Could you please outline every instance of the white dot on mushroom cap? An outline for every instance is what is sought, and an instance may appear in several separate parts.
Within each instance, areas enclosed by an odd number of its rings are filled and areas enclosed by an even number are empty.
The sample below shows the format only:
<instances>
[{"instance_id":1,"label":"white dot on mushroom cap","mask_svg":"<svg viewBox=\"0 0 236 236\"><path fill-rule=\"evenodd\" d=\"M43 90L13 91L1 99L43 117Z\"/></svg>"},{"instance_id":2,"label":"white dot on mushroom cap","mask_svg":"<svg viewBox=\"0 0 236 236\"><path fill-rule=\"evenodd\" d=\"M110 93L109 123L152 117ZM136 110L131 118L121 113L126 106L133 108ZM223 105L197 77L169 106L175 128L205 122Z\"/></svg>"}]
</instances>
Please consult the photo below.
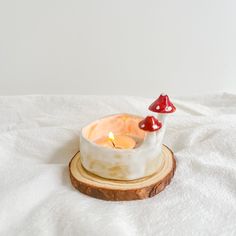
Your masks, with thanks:
<instances>
[{"instance_id":1,"label":"white dot on mushroom cap","mask_svg":"<svg viewBox=\"0 0 236 236\"><path fill-rule=\"evenodd\" d=\"M159 111L160 107L159 105L155 107L157 108L155 109L158 109Z\"/></svg>"},{"instance_id":2,"label":"white dot on mushroom cap","mask_svg":"<svg viewBox=\"0 0 236 236\"><path fill-rule=\"evenodd\" d=\"M145 126L145 124L142 124L141 127L144 128Z\"/></svg>"},{"instance_id":3,"label":"white dot on mushroom cap","mask_svg":"<svg viewBox=\"0 0 236 236\"><path fill-rule=\"evenodd\" d=\"M154 129L158 128L158 127L155 123L153 126Z\"/></svg>"},{"instance_id":4,"label":"white dot on mushroom cap","mask_svg":"<svg viewBox=\"0 0 236 236\"><path fill-rule=\"evenodd\" d=\"M168 106L164 109L167 111L171 111L172 109L172 107L170 106Z\"/></svg>"}]
</instances>

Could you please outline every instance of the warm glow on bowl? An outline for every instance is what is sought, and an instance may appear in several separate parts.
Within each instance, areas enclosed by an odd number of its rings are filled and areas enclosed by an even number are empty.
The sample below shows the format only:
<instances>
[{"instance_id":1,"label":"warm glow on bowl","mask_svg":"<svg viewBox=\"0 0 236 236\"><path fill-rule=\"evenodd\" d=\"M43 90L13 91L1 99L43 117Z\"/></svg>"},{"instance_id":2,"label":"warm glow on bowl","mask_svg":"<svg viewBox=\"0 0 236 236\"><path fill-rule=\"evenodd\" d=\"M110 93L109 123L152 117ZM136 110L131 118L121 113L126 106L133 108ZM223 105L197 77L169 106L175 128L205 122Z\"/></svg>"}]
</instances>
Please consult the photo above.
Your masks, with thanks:
<instances>
[{"instance_id":1,"label":"warm glow on bowl","mask_svg":"<svg viewBox=\"0 0 236 236\"><path fill-rule=\"evenodd\" d=\"M143 141L145 137L146 133L144 130L140 129L138 124L144 118L130 114L117 114L115 115L107 116L91 123L82 129L80 139L80 147L81 163L86 170L101 177L119 180L131 180L145 177L154 173L160 165L160 149L157 145L143 146Z\"/></svg>"}]
</instances>

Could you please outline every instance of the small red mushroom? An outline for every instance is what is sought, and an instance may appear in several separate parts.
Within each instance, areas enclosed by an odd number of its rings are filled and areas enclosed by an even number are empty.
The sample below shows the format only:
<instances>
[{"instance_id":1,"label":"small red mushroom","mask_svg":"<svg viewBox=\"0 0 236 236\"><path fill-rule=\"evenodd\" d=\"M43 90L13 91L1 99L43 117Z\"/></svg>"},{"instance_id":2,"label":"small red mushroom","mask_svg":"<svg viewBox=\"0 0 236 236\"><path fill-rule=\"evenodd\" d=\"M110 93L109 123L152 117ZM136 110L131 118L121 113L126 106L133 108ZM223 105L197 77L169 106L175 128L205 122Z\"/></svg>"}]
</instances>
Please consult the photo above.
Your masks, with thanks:
<instances>
[{"instance_id":1,"label":"small red mushroom","mask_svg":"<svg viewBox=\"0 0 236 236\"><path fill-rule=\"evenodd\" d=\"M161 113L171 113L175 112L176 108L175 107L171 102L168 96L169 95L163 94L161 94L158 99L153 102L149 107L149 111L150 110L154 112Z\"/></svg>"},{"instance_id":2,"label":"small red mushroom","mask_svg":"<svg viewBox=\"0 0 236 236\"><path fill-rule=\"evenodd\" d=\"M153 116L147 116L146 118L139 123L139 128L143 130L148 131L148 133L147 133L144 141L142 146L147 145L148 147L151 143L152 144L156 143L157 139L157 136L155 131L160 130L162 126L161 122L160 122Z\"/></svg>"},{"instance_id":3,"label":"small red mushroom","mask_svg":"<svg viewBox=\"0 0 236 236\"><path fill-rule=\"evenodd\" d=\"M158 142L162 143L166 128L166 122L167 114L175 112L176 108L172 103L169 98L168 95L164 94L162 94L149 106L149 110L153 111L154 112L159 113L158 115L158 119L161 121L162 125L162 129L157 135Z\"/></svg>"},{"instance_id":4,"label":"small red mushroom","mask_svg":"<svg viewBox=\"0 0 236 236\"><path fill-rule=\"evenodd\" d=\"M139 123L139 128L143 130L151 132L159 130L162 126L161 122L157 121L159 120L157 119L153 116L147 116L146 118Z\"/></svg>"}]
</instances>

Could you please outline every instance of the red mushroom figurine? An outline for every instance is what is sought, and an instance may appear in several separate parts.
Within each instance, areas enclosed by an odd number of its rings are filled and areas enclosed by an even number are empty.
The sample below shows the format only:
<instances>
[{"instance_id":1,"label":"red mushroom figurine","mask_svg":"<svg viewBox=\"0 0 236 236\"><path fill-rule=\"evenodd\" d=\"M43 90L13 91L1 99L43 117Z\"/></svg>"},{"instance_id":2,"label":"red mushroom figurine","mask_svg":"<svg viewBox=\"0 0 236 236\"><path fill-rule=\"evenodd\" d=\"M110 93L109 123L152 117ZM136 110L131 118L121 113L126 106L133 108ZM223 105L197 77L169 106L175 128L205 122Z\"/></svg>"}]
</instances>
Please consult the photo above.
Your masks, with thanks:
<instances>
[{"instance_id":1,"label":"red mushroom figurine","mask_svg":"<svg viewBox=\"0 0 236 236\"><path fill-rule=\"evenodd\" d=\"M159 113L158 118L161 122L163 127L161 132L159 133L158 138L160 142L162 142L164 135L166 127L166 120L167 114L169 114L175 112L176 108L170 100L167 94L163 94L163 93L149 106L149 110L153 112Z\"/></svg>"},{"instance_id":2,"label":"red mushroom figurine","mask_svg":"<svg viewBox=\"0 0 236 236\"><path fill-rule=\"evenodd\" d=\"M144 141L145 144L149 144L148 145L156 142L156 132L154 131L160 130L162 126L161 122L160 122L153 116L147 116L146 118L139 123L139 128L145 131L147 131L147 134Z\"/></svg>"},{"instance_id":3,"label":"red mushroom figurine","mask_svg":"<svg viewBox=\"0 0 236 236\"><path fill-rule=\"evenodd\" d=\"M157 113L171 113L175 112L176 108L175 107L170 100L168 96L169 95L163 94L161 94L157 100L156 100L149 106L149 110L150 110Z\"/></svg>"}]
</instances>

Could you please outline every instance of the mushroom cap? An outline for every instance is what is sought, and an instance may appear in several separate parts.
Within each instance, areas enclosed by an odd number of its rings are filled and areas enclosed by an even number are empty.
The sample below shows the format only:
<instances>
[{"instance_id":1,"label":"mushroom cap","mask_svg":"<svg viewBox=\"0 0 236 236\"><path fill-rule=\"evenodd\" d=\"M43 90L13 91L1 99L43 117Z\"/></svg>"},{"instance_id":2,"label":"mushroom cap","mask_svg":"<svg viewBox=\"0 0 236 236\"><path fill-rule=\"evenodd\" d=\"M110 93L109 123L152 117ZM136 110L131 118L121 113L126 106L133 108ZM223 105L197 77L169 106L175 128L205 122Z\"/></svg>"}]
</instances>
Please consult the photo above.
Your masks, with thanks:
<instances>
[{"instance_id":1,"label":"mushroom cap","mask_svg":"<svg viewBox=\"0 0 236 236\"><path fill-rule=\"evenodd\" d=\"M163 113L171 113L175 112L176 108L175 107L171 102L168 96L169 95L163 94L162 94L149 106L149 110L154 111L152 112Z\"/></svg>"},{"instance_id":2,"label":"mushroom cap","mask_svg":"<svg viewBox=\"0 0 236 236\"><path fill-rule=\"evenodd\" d=\"M153 116L147 116L145 119L140 122L139 123L139 128L143 130L151 132L159 130L162 126L161 122L160 122Z\"/></svg>"}]
</instances>

